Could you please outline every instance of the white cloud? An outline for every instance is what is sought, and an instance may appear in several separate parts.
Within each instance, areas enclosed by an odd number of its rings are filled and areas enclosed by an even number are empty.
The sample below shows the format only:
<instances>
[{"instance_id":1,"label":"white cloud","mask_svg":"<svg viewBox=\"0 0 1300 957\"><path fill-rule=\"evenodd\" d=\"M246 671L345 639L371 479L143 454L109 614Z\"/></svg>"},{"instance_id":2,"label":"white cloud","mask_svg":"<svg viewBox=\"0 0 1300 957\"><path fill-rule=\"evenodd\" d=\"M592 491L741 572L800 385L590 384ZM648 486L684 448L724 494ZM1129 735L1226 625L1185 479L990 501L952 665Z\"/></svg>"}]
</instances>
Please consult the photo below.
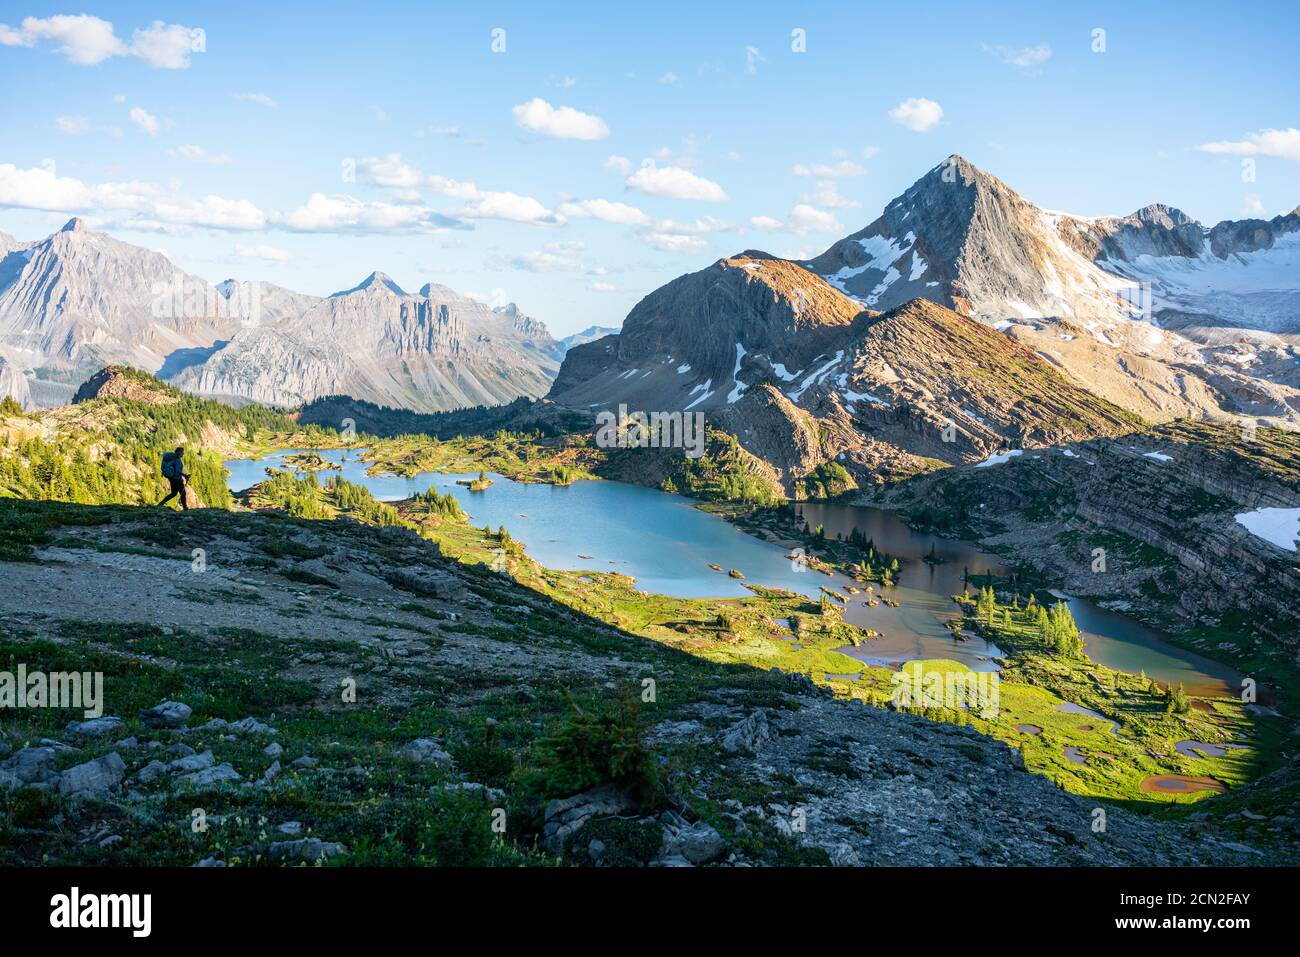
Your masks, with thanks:
<instances>
[{"instance_id":1,"label":"white cloud","mask_svg":"<svg viewBox=\"0 0 1300 957\"><path fill-rule=\"evenodd\" d=\"M559 213L567 217L576 218L592 218L625 225L645 225L650 221L648 216L641 210L627 204L603 199L566 202L561 204L558 209Z\"/></svg>"},{"instance_id":2,"label":"white cloud","mask_svg":"<svg viewBox=\"0 0 1300 957\"><path fill-rule=\"evenodd\" d=\"M1043 42L1034 46L1017 49L999 45L991 46L985 43L984 50L1005 64L1029 70L1039 67L1052 57L1052 51L1051 46Z\"/></svg>"},{"instance_id":3,"label":"white cloud","mask_svg":"<svg viewBox=\"0 0 1300 957\"><path fill-rule=\"evenodd\" d=\"M658 83L665 85L680 85L681 81L681 77L671 71L667 71L658 78Z\"/></svg>"},{"instance_id":4,"label":"white cloud","mask_svg":"<svg viewBox=\"0 0 1300 957\"><path fill-rule=\"evenodd\" d=\"M599 117L584 113L567 106L557 108L540 98L535 98L528 102L514 107L512 111L516 124L523 128L556 138L586 140L597 140L606 138L609 134L608 125Z\"/></svg>"},{"instance_id":5,"label":"white cloud","mask_svg":"<svg viewBox=\"0 0 1300 957\"><path fill-rule=\"evenodd\" d=\"M146 30L134 29L130 53L157 69L187 69L191 64L190 53L206 51L206 35L202 29L154 21Z\"/></svg>"},{"instance_id":6,"label":"white cloud","mask_svg":"<svg viewBox=\"0 0 1300 957\"><path fill-rule=\"evenodd\" d=\"M206 51L206 35L202 29L155 21L145 29L134 29L130 46L116 36L112 23L95 16L81 15L58 15L47 18L26 17L18 28L0 24L0 45L30 47L46 41L56 44L55 50L73 63L80 65L96 65L111 57L131 55L159 69L185 69L191 65L191 54Z\"/></svg>"},{"instance_id":7,"label":"white cloud","mask_svg":"<svg viewBox=\"0 0 1300 957\"><path fill-rule=\"evenodd\" d=\"M627 157L618 155L611 155L604 161L604 168L625 175L629 173L631 169L631 161Z\"/></svg>"},{"instance_id":8,"label":"white cloud","mask_svg":"<svg viewBox=\"0 0 1300 957\"><path fill-rule=\"evenodd\" d=\"M84 133L88 131L90 127L89 121L85 117L77 116L60 116L55 118L55 127L61 133L72 135L76 135Z\"/></svg>"},{"instance_id":9,"label":"white cloud","mask_svg":"<svg viewBox=\"0 0 1300 957\"><path fill-rule=\"evenodd\" d=\"M732 223L709 216L703 216L690 221L681 221L670 219L662 219L657 221L652 228L644 231L640 236L644 241L653 247L664 251L682 253L692 253L708 249L710 244L703 237L711 233L735 231L737 227Z\"/></svg>"},{"instance_id":10,"label":"white cloud","mask_svg":"<svg viewBox=\"0 0 1300 957\"><path fill-rule=\"evenodd\" d=\"M586 289L593 292L612 292L617 291L617 287L611 283L603 281L592 281L587 284Z\"/></svg>"},{"instance_id":11,"label":"white cloud","mask_svg":"<svg viewBox=\"0 0 1300 957\"><path fill-rule=\"evenodd\" d=\"M236 255L242 258L255 259L273 262L283 262L291 259L288 251L281 248L269 245L247 245L235 244Z\"/></svg>"},{"instance_id":12,"label":"white cloud","mask_svg":"<svg viewBox=\"0 0 1300 957\"><path fill-rule=\"evenodd\" d=\"M812 190L803 197L804 201L813 206L828 208L856 208L862 206L859 202L846 198L839 193L837 184L833 179L817 180Z\"/></svg>"},{"instance_id":13,"label":"white cloud","mask_svg":"<svg viewBox=\"0 0 1300 957\"><path fill-rule=\"evenodd\" d=\"M796 204L792 209L790 215L784 220L779 220L769 216L756 216L751 218L750 223L754 228L767 231L796 233L801 235L810 232L819 232L834 233L843 232L844 228L832 213L817 209L807 204Z\"/></svg>"},{"instance_id":14,"label":"white cloud","mask_svg":"<svg viewBox=\"0 0 1300 957\"><path fill-rule=\"evenodd\" d=\"M626 179L626 185L651 195L672 198L719 202L728 200L726 192L715 182L678 167L656 167L653 160L646 160L638 170Z\"/></svg>"},{"instance_id":15,"label":"white cloud","mask_svg":"<svg viewBox=\"0 0 1300 957\"><path fill-rule=\"evenodd\" d=\"M0 206L75 213L98 212L125 214L124 227L157 228L161 226L196 226L236 230L257 230L265 227L268 217L250 201L214 196L192 197L154 183L136 181L89 184L71 177L60 177L45 168L20 169L12 164L0 164Z\"/></svg>"},{"instance_id":16,"label":"white cloud","mask_svg":"<svg viewBox=\"0 0 1300 957\"><path fill-rule=\"evenodd\" d=\"M1266 209L1258 194L1248 194L1243 198L1242 211L1242 216L1248 218L1263 218L1266 214Z\"/></svg>"},{"instance_id":17,"label":"white cloud","mask_svg":"<svg viewBox=\"0 0 1300 957\"><path fill-rule=\"evenodd\" d=\"M524 253L514 257L507 262L511 268L531 272L573 272L582 271L582 264L571 254L583 248L581 243L549 243L541 250Z\"/></svg>"},{"instance_id":18,"label":"white cloud","mask_svg":"<svg viewBox=\"0 0 1300 957\"><path fill-rule=\"evenodd\" d=\"M160 128L159 120L154 116L141 107L133 107L130 112L130 119L144 132L150 136L156 136Z\"/></svg>"},{"instance_id":19,"label":"white cloud","mask_svg":"<svg viewBox=\"0 0 1300 957\"><path fill-rule=\"evenodd\" d=\"M651 232L644 236L645 241L657 249L670 252L687 253L696 252L708 248L708 242L696 236Z\"/></svg>"},{"instance_id":20,"label":"white cloud","mask_svg":"<svg viewBox=\"0 0 1300 957\"><path fill-rule=\"evenodd\" d=\"M832 164L797 164L793 166L791 171L794 175L802 177L835 178L854 177L866 175L868 171L859 164L849 159L844 159L839 162Z\"/></svg>"},{"instance_id":21,"label":"white cloud","mask_svg":"<svg viewBox=\"0 0 1300 957\"><path fill-rule=\"evenodd\" d=\"M701 235L718 232L729 232L737 230L735 224L708 216L704 216L688 222L669 219L661 219L655 225L655 232L689 235Z\"/></svg>"},{"instance_id":22,"label":"white cloud","mask_svg":"<svg viewBox=\"0 0 1300 957\"><path fill-rule=\"evenodd\" d=\"M541 225L562 225L565 221L564 217L550 210L534 198L510 192L480 190L475 183L437 175L426 175L418 168L403 161L401 155L394 153L382 158L364 158L357 163L358 170L377 185L400 191L399 197L408 201L419 200L419 189L429 189L441 194L466 201L466 206L456 215L471 219L493 219Z\"/></svg>"},{"instance_id":23,"label":"white cloud","mask_svg":"<svg viewBox=\"0 0 1300 957\"><path fill-rule=\"evenodd\" d=\"M196 144L186 144L166 150L169 156L214 165L227 165L233 162L232 157L223 153L211 153Z\"/></svg>"},{"instance_id":24,"label":"white cloud","mask_svg":"<svg viewBox=\"0 0 1300 957\"><path fill-rule=\"evenodd\" d=\"M880 148L875 146L865 146L861 151L861 157L864 159L871 159L880 154Z\"/></svg>"},{"instance_id":25,"label":"white cloud","mask_svg":"<svg viewBox=\"0 0 1300 957\"><path fill-rule=\"evenodd\" d=\"M924 98L909 98L887 112L890 119L916 132L925 132L936 126L943 117L943 109L937 102Z\"/></svg>"},{"instance_id":26,"label":"white cloud","mask_svg":"<svg viewBox=\"0 0 1300 957\"><path fill-rule=\"evenodd\" d=\"M416 136L421 138L428 135L439 136L444 136L456 138L461 136L461 128L454 126L446 126L436 127L427 127L416 132Z\"/></svg>"},{"instance_id":27,"label":"white cloud","mask_svg":"<svg viewBox=\"0 0 1300 957\"><path fill-rule=\"evenodd\" d=\"M418 168L402 161L401 154L394 153L382 158L362 158L357 165L358 171L362 172L378 185L391 188L412 189L426 183L426 178Z\"/></svg>"},{"instance_id":28,"label":"white cloud","mask_svg":"<svg viewBox=\"0 0 1300 957\"><path fill-rule=\"evenodd\" d=\"M439 193L455 198L467 200L474 199L482 195L474 183L466 181L461 181L435 174L428 177L425 181L430 188Z\"/></svg>"},{"instance_id":29,"label":"white cloud","mask_svg":"<svg viewBox=\"0 0 1300 957\"><path fill-rule=\"evenodd\" d=\"M329 195L314 192L303 205L274 217L277 224L294 232L369 232L438 231L453 226L452 221L426 206L369 201L346 195Z\"/></svg>"},{"instance_id":30,"label":"white cloud","mask_svg":"<svg viewBox=\"0 0 1300 957\"><path fill-rule=\"evenodd\" d=\"M1272 156L1300 162L1300 130L1293 128L1283 129L1267 129L1248 134L1242 140L1232 141L1218 141L1202 144L1196 148L1203 152L1249 156Z\"/></svg>"},{"instance_id":31,"label":"white cloud","mask_svg":"<svg viewBox=\"0 0 1300 957\"><path fill-rule=\"evenodd\" d=\"M278 108L279 103L264 93L256 92L242 92L233 94L234 97L239 100L253 103L270 108Z\"/></svg>"},{"instance_id":32,"label":"white cloud","mask_svg":"<svg viewBox=\"0 0 1300 957\"><path fill-rule=\"evenodd\" d=\"M759 49L751 45L746 47L746 72L752 74L757 73L757 65L766 61Z\"/></svg>"},{"instance_id":33,"label":"white cloud","mask_svg":"<svg viewBox=\"0 0 1300 957\"><path fill-rule=\"evenodd\" d=\"M58 15L47 18L26 17L18 29L0 24L0 45L34 47L38 42L49 41L57 44L56 50L71 62L81 65L95 65L110 57L124 55L128 49L115 35L112 23L96 17L83 14L79 15Z\"/></svg>"},{"instance_id":34,"label":"white cloud","mask_svg":"<svg viewBox=\"0 0 1300 957\"><path fill-rule=\"evenodd\" d=\"M563 217L548 209L535 198L510 192L482 192L467 204L461 215L470 218L495 219L538 225L562 225L565 221Z\"/></svg>"}]
</instances>

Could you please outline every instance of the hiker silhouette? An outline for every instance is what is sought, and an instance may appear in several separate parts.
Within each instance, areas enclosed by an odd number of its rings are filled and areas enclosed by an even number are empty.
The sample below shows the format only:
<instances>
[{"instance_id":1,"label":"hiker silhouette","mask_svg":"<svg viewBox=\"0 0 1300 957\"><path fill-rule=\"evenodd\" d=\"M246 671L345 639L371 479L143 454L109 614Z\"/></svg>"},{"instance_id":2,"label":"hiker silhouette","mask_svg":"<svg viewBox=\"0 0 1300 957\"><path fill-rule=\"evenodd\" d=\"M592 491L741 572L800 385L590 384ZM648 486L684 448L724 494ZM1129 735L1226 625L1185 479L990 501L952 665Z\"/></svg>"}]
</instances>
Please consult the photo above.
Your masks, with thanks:
<instances>
[{"instance_id":1,"label":"hiker silhouette","mask_svg":"<svg viewBox=\"0 0 1300 957\"><path fill-rule=\"evenodd\" d=\"M174 498L178 497L182 511L188 509L186 491L189 474L185 472L183 463L184 447L177 447L174 452L164 453L162 457L161 470L162 476L168 480L170 487L170 492L157 504L161 507Z\"/></svg>"}]
</instances>

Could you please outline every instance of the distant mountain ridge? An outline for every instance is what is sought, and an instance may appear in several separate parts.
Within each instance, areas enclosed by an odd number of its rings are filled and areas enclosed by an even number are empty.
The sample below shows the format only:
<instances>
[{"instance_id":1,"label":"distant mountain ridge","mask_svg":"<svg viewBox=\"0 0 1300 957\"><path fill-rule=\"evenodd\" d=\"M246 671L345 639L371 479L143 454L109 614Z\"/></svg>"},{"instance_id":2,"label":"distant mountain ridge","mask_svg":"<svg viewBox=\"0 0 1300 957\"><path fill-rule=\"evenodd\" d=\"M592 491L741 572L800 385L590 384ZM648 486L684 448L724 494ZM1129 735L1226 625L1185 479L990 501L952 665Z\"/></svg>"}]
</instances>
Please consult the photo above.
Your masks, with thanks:
<instances>
[{"instance_id":1,"label":"distant mountain ridge","mask_svg":"<svg viewBox=\"0 0 1300 957\"><path fill-rule=\"evenodd\" d=\"M541 322L522 313L514 304L493 308L439 284L426 284L417 295L407 293L383 273L374 272L355 287L325 298L299 293L267 283L229 280L215 285L178 269L165 256L90 230L76 217L51 237L27 244L0 233L0 391L28 405L54 405L69 401L81 380L106 365L121 364L156 372L190 392L240 402L296 405L321 396L345 394L381 404L429 412L542 396L550 386L564 351Z\"/></svg>"},{"instance_id":2,"label":"distant mountain ridge","mask_svg":"<svg viewBox=\"0 0 1300 957\"><path fill-rule=\"evenodd\" d=\"M542 324L510 306L493 308L440 285L426 284L417 295L407 293L384 273L373 272L358 285L315 302L301 314L276 324L244 330L202 363L183 370L176 378L177 385L196 393L221 397L234 396L280 406L301 404L323 396L348 395L380 404L427 412L507 402L521 396L534 397L544 394L559 367L559 348Z\"/></svg>"}]
</instances>

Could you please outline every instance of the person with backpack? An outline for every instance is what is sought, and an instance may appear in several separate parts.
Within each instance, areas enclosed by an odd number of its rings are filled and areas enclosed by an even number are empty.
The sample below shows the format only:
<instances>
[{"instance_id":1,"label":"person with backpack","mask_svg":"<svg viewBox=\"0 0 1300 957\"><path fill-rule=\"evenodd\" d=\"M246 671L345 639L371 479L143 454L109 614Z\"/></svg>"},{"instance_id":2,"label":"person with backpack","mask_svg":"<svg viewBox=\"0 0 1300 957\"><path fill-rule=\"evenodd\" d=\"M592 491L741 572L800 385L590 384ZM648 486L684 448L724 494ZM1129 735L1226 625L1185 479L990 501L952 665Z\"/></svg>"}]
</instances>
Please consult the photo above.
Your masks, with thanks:
<instances>
[{"instance_id":1,"label":"person with backpack","mask_svg":"<svg viewBox=\"0 0 1300 957\"><path fill-rule=\"evenodd\" d=\"M160 508L173 498L178 497L182 510L187 510L186 493L187 481L190 476L185 472L183 463L184 447L179 447L173 452L164 453L162 457L161 470L162 476L168 480L170 487L170 492L159 504Z\"/></svg>"}]
</instances>

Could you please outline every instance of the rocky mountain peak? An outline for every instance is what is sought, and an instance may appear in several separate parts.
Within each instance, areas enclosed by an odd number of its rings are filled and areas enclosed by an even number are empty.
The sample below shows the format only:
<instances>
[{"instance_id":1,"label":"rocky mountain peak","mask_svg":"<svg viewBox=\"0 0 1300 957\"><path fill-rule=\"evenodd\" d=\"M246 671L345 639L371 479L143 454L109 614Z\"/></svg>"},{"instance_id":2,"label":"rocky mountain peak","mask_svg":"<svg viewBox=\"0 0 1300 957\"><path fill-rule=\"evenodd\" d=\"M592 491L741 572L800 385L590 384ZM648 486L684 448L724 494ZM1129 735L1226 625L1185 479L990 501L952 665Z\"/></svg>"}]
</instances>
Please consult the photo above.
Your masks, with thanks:
<instances>
[{"instance_id":1,"label":"rocky mountain peak","mask_svg":"<svg viewBox=\"0 0 1300 957\"><path fill-rule=\"evenodd\" d=\"M419 288L418 294L424 298L450 299L457 298L462 298L460 294L451 288L442 284L428 282Z\"/></svg>"},{"instance_id":2,"label":"rocky mountain peak","mask_svg":"<svg viewBox=\"0 0 1300 957\"><path fill-rule=\"evenodd\" d=\"M1179 209L1160 203L1154 203L1146 206L1132 214L1131 218L1135 218L1144 223L1161 226L1168 229L1189 225L1200 226L1198 222Z\"/></svg>"},{"instance_id":3,"label":"rocky mountain peak","mask_svg":"<svg viewBox=\"0 0 1300 957\"><path fill-rule=\"evenodd\" d=\"M373 271L355 287L333 294L332 298L358 293L385 292L404 297L408 294L390 277L381 271Z\"/></svg>"},{"instance_id":4,"label":"rocky mountain peak","mask_svg":"<svg viewBox=\"0 0 1300 957\"><path fill-rule=\"evenodd\" d=\"M77 217L73 217L61 228L60 232L88 232L89 228L84 219Z\"/></svg>"}]
</instances>

